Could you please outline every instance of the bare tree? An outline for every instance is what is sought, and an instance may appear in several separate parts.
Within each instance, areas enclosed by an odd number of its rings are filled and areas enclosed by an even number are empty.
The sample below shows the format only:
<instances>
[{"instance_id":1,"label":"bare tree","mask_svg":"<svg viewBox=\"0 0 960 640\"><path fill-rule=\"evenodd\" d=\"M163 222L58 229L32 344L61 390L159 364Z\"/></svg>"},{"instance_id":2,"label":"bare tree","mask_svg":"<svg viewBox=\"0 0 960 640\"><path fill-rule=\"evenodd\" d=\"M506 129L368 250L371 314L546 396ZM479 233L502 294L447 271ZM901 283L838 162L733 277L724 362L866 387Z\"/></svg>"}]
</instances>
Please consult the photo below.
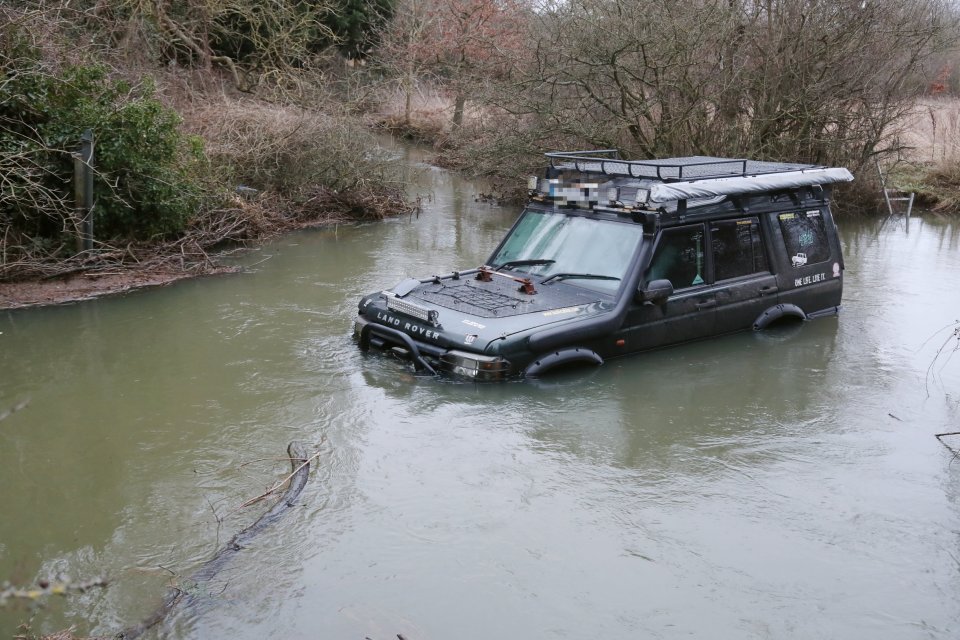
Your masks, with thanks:
<instances>
[{"instance_id":1,"label":"bare tree","mask_svg":"<svg viewBox=\"0 0 960 640\"><path fill-rule=\"evenodd\" d=\"M867 166L875 154L886 152L889 129L913 105L907 84L934 55L953 45L957 31L957 14L948 0L683 0L666 4L653 0L573 0L540 5L537 22L529 35L531 57L523 59L500 103L527 123L543 139L565 138L580 143L619 146L641 156L701 153L843 163L856 170Z\"/></svg>"},{"instance_id":2,"label":"bare tree","mask_svg":"<svg viewBox=\"0 0 960 640\"><path fill-rule=\"evenodd\" d=\"M376 56L378 64L389 71L395 77L404 96L404 109L403 124L409 128L411 124L412 98L420 80L430 76L433 58L430 37L436 29L436 15L428 8L428 0L400 0L395 7L392 20L383 27Z\"/></svg>"},{"instance_id":3,"label":"bare tree","mask_svg":"<svg viewBox=\"0 0 960 640\"><path fill-rule=\"evenodd\" d=\"M515 0L404 0L396 8L392 22L388 25L378 57L400 77L407 101L405 118L409 118L409 102L415 79L427 77L446 86L452 95L454 103L452 125L456 130L462 126L466 102L479 94L478 89L486 79L503 74L526 46L520 21L525 14Z\"/></svg>"}]
</instances>

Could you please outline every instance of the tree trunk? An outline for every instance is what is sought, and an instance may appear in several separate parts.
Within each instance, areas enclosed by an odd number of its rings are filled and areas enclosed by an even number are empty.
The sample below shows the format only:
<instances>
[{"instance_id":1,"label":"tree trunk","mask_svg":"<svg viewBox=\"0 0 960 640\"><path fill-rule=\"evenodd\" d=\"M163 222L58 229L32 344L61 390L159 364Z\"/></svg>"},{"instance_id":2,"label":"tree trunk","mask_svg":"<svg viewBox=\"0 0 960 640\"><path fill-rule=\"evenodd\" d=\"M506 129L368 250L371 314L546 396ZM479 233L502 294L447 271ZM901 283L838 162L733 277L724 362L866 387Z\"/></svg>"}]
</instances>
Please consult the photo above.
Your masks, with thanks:
<instances>
[{"instance_id":1,"label":"tree trunk","mask_svg":"<svg viewBox=\"0 0 960 640\"><path fill-rule=\"evenodd\" d=\"M405 102L404 111L404 126L409 127L411 123L411 106L414 80L412 72L406 76L404 83Z\"/></svg>"},{"instance_id":2,"label":"tree trunk","mask_svg":"<svg viewBox=\"0 0 960 640\"><path fill-rule=\"evenodd\" d=\"M462 126L466 96L462 91L458 91L456 95L454 109L452 124L455 130L459 130Z\"/></svg>"}]
</instances>

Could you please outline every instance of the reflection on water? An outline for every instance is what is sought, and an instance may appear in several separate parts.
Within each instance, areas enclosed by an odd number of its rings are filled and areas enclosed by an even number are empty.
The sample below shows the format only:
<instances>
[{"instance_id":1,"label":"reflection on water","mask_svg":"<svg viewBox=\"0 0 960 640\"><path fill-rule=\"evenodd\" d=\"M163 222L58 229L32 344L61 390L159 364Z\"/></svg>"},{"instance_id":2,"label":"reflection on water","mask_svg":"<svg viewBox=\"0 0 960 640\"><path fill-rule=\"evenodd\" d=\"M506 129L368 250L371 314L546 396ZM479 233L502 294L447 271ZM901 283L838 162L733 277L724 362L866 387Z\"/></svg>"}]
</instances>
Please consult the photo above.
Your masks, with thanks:
<instances>
[{"instance_id":1,"label":"reflection on water","mask_svg":"<svg viewBox=\"0 0 960 640\"><path fill-rule=\"evenodd\" d=\"M322 449L318 473L281 525L263 534L209 585L188 585L199 605L179 610L159 636L196 637L465 638L507 637L952 638L960 634L960 509L960 467L931 434L960 429L960 361L927 372L944 328L958 317L954 280L960 266L959 225L934 219L842 224L847 274L843 314L771 333L738 335L610 362L597 370L573 372L542 381L478 386L417 376L402 362L360 353L349 340L349 325L359 296L404 278L480 264L518 212L474 201L483 188L422 164L414 174L425 208L419 217L296 234L242 258L253 271L62 308L0 313L0 407L30 398L29 406L0 424L0 576L24 585L39 577L109 575L110 587L51 604L34 618L34 630L48 632L76 623L78 633L115 631L154 610L167 585L187 575L223 541L257 517L257 508L236 510L289 468L279 457L292 438ZM10 637L28 611L0 610L0 637ZM423 159L406 149L410 165Z\"/></svg>"}]
</instances>

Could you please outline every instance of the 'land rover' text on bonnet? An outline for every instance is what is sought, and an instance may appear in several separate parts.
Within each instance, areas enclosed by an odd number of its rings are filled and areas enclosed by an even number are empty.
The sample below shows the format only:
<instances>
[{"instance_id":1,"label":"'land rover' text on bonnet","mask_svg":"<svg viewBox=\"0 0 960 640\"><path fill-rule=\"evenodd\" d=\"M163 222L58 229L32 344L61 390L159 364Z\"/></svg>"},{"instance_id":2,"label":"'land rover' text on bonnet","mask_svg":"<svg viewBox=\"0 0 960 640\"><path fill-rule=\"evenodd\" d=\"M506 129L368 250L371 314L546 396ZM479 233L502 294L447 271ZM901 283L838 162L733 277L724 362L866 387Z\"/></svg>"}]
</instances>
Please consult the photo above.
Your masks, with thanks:
<instances>
[{"instance_id":1,"label":"'land rover' text on bonnet","mask_svg":"<svg viewBox=\"0 0 960 640\"><path fill-rule=\"evenodd\" d=\"M545 178L530 178L530 200L515 224L483 266L426 278L405 280L390 289L363 297L353 329L362 349L388 350L410 359L418 371L450 373L482 381L518 376L538 376L562 366L601 363L608 358L744 329L762 330L782 318L810 319L839 312L844 268L839 241L830 210L830 184L854 179L846 168L707 157L690 157L628 162L611 150L549 153Z\"/></svg>"}]
</instances>

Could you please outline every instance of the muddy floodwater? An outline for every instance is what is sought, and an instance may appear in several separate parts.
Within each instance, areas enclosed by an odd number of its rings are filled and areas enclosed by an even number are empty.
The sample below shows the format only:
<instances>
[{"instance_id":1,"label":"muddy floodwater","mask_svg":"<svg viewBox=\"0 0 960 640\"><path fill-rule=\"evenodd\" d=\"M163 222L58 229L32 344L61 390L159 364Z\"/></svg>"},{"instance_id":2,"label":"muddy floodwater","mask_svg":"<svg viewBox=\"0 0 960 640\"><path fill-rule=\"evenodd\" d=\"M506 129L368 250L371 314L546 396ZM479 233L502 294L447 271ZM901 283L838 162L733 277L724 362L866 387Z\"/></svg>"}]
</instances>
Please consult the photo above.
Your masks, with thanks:
<instances>
[{"instance_id":1,"label":"muddy floodwater","mask_svg":"<svg viewBox=\"0 0 960 640\"><path fill-rule=\"evenodd\" d=\"M405 278L480 265L519 212L477 201L485 186L421 165L412 191L425 198L421 216L293 234L240 258L249 271L63 307L0 312L0 412L26 401L25 407L0 421L0 580L24 587L42 579L82 581L104 576L109 585L32 608L10 602L0 612L0 638L11 638L24 621L38 634L75 626L77 634L112 634L152 613L171 584L195 596L148 637L390 639L420 640L710 638L954 639L960 637L960 463L933 434L960 430L960 356L936 355L960 316L960 225L932 218L842 224L846 277L842 315L765 333L746 333L609 362L602 367L538 382L478 385L418 377L402 361L361 354L349 337L359 296ZM292 439L321 454L307 487L283 520L257 537L208 584L186 579L225 541L260 515L268 504L237 508L289 472L284 450Z\"/></svg>"}]
</instances>

